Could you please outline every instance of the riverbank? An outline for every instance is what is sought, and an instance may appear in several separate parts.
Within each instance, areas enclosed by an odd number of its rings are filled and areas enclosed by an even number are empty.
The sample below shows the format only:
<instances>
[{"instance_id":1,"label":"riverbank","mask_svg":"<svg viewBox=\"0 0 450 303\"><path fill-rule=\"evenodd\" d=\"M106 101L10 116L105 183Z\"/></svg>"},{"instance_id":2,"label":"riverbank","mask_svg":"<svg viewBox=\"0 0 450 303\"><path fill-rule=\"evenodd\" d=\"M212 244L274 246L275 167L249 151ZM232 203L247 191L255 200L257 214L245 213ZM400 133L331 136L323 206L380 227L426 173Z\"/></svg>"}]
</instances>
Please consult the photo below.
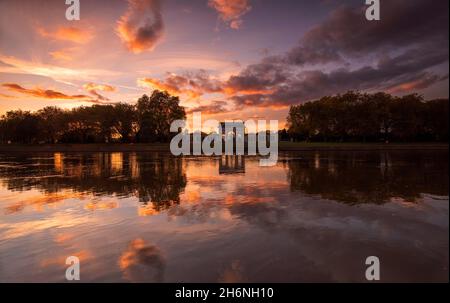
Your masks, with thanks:
<instances>
[{"instance_id":1,"label":"riverbank","mask_svg":"<svg viewBox=\"0 0 450 303\"><path fill-rule=\"evenodd\" d=\"M31 145L6 144L0 145L0 152L4 153L23 152L170 152L169 144L163 144L155 143L153 144L53 144ZM377 143L317 143L295 142L279 142L279 151L359 151L382 150L448 150L449 143L391 143L387 144Z\"/></svg>"},{"instance_id":2,"label":"riverbank","mask_svg":"<svg viewBox=\"0 0 450 303\"><path fill-rule=\"evenodd\" d=\"M279 147L280 151L328 151L359 151L382 150L449 150L449 143L318 143L296 142L280 142Z\"/></svg>"}]
</instances>

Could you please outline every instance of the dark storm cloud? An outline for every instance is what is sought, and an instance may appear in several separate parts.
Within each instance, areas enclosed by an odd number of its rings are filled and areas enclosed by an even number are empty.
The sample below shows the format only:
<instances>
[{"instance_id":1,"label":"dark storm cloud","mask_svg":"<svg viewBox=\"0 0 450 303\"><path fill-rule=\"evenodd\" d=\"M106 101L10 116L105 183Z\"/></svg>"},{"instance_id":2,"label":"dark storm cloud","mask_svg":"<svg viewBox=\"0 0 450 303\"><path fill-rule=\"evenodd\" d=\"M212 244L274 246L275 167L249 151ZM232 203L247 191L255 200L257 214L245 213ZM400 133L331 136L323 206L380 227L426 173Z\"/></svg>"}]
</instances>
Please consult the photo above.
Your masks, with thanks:
<instances>
[{"instance_id":1,"label":"dark storm cloud","mask_svg":"<svg viewBox=\"0 0 450 303\"><path fill-rule=\"evenodd\" d=\"M448 61L448 0L431 1L421 0L393 0L382 3L381 21L368 22L365 18L364 7L356 8L342 7L333 12L329 18L306 33L298 45L283 55L264 58L261 62L249 66L237 75L230 77L226 85L230 91L237 92L231 98L236 104L238 108L249 105L266 107L273 106L287 106L320 97L328 94L332 95L350 90L386 90L394 93L407 92L428 87L447 78L447 74L438 74L430 69ZM346 63L353 58L367 63L356 69L350 69ZM330 70L316 67L328 63L335 67ZM254 91L254 93L239 93L239 91Z\"/></svg>"},{"instance_id":2,"label":"dark storm cloud","mask_svg":"<svg viewBox=\"0 0 450 303\"><path fill-rule=\"evenodd\" d=\"M393 93L425 88L440 81L447 79L447 75L438 75L428 71L428 68L444 63L448 60L448 50L411 49L395 57L382 57L375 66L366 66L353 70L344 67L336 69L328 73L320 70L303 70L296 73L292 71L287 75L283 81L270 83L274 90L269 94L262 94L238 95L231 98L238 107L247 106L260 106L264 107L277 106L286 106L326 95L331 95L344 92L348 90L391 90ZM258 82L253 78L245 79L245 81ZM259 89L263 90L263 84Z\"/></svg>"},{"instance_id":3,"label":"dark storm cloud","mask_svg":"<svg viewBox=\"0 0 450 303\"><path fill-rule=\"evenodd\" d=\"M209 104L205 105L202 105L188 110L188 113L198 112L202 112L204 114L215 114L227 112L227 102L225 101L214 101Z\"/></svg>"},{"instance_id":4,"label":"dark storm cloud","mask_svg":"<svg viewBox=\"0 0 450 303\"><path fill-rule=\"evenodd\" d=\"M448 47L448 15L449 5L447 0L430 1L426 0L393 0L381 2L381 21L368 22L365 18L365 7L355 8L343 7L334 11L326 21L308 31L301 40L298 46L292 49L283 59L292 64L302 65L307 64L325 63L340 60L348 56L363 56L375 51L384 50L390 50L394 48L405 47L418 43L418 44L433 42L434 46Z\"/></svg>"},{"instance_id":5,"label":"dark storm cloud","mask_svg":"<svg viewBox=\"0 0 450 303\"><path fill-rule=\"evenodd\" d=\"M275 57L269 57L257 64L250 65L247 67L236 76L231 76L227 82L226 86L230 92L249 91L260 91L269 89L275 85L283 82L287 79L289 70L288 66L278 63Z\"/></svg>"},{"instance_id":6,"label":"dark storm cloud","mask_svg":"<svg viewBox=\"0 0 450 303\"><path fill-rule=\"evenodd\" d=\"M204 70L200 70L193 73L186 73L185 78L189 79L188 83L193 89L198 91L202 94L207 93L212 93L221 92L223 88L222 87L222 83L218 80L213 78Z\"/></svg>"}]
</instances>

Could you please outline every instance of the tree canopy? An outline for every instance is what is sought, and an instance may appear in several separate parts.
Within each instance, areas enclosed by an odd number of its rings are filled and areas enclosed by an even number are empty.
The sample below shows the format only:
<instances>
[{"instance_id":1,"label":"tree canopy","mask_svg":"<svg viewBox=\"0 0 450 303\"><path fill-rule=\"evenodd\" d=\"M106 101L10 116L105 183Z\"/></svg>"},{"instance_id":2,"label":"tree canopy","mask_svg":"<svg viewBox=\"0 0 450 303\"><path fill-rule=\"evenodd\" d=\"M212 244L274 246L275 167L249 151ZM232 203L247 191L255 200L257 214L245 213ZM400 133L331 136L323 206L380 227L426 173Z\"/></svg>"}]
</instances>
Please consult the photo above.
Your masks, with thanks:
<instances>
[{"instance_id":1,"label":"tree canopy","mask_svg":"<svg viewBox=\"0 0 450 303\"><path fill-rule=\"evenodd\" d=\"M167 142L171 139L170 128L171 122L177 119L184 119L186 116L184 107L180 106L178 97L174 97L165 92L155 90L150 97L146 95L142 96L135 105L124 103L105 105L82 106L71 110L65 110L55 107L46 107L34 113L20 110L10 111L0 118L0 143L21 143L25 144L42 143L99 143L122 142Z\"/></svg>"},{"instance_id":2,"label":"tree canopy","mask_svg":"<svg viewBox=\"0 0 450 303\"><path fill-rule=\"evenodd\" d=\"M424 101L422 97L416 94L397 97L384 93L369 94L350 91L344 94L333 96L325 96L318 100L299 105L291 106L287 120L288 132L289 136L297 140L312 141L333 141L337 142L354 141L370 141L374 142L385 141L397 141L401 142L412 141L448 141L449 117L449 99L440 99L428 101Z\"/></svg>"},{"instance_id":3,"label":"tree canopy","mask_svg":"<svg viewBox=\"0 0 450 303\"><path fill-rule=\"evenodd\" d=\"M395 141L404 142L421 141L448 142L449 132L449 99L440 99L424 101L422 96L415 94L398 97L382 92L370 94L350 91L344 94L323 97L317 100L298 105L291 106L287 119L287 129L280 132L282 140L350 142L376 142ZM104 143L117 142L128 143L169 142L173 135L170 131L170 125L174 120L186 118L185 108L179 105L180 101L178 97L172 96L168 93L155 90L150 96L144 95L135 104L123 103L104 105L83 106L69 110L64 110L57 107L46 107L36 112L18 110L6 112L0 119L0 143L20 143L24 144L49 143Z\"/></svg>"}]
</instances>

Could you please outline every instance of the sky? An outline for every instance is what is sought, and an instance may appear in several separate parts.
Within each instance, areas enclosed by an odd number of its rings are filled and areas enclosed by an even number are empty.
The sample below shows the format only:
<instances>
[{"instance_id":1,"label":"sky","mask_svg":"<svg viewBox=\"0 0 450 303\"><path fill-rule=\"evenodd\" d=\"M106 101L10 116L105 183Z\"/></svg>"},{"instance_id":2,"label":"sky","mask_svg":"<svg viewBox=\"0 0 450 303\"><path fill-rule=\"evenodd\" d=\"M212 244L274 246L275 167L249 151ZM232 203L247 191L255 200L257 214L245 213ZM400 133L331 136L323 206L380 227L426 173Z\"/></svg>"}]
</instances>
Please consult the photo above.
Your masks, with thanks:
<instances>
[{"instance_id":1,"label":"sky","mask_svg":"<svg viewBox=\"0 0 450 303\"><path fill-rule=\"evenodd\" d=\"M381 0L381 21L369 21L365 18L366 0L128 0L80 0L80 20L67 21L65 0L0 0L0 114L17 109L34 111L46 106L57 106L64 108L121 102L134 103L144 94L150 95L154 89L166 90L179 97L188 114L201 110L203 118L225 119L278 119L282 128L290 106L351 90L370 92L384 91L397 95L420 93L425 99L449 98L449 63L448 0Z\"/></svg>"}]
</instances>

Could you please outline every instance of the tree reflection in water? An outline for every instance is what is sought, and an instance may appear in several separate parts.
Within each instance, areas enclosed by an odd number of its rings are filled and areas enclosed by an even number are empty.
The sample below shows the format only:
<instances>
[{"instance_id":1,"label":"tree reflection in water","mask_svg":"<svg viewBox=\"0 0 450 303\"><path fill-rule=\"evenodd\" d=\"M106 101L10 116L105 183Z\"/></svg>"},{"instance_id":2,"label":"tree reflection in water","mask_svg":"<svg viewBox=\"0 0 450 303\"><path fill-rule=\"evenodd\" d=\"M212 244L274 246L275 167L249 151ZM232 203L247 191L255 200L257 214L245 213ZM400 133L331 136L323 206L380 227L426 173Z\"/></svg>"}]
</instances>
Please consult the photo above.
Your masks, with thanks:
<instances>
[{"instance_id":1,"label":"tree reflection in water","mask_svg":"<svg viewBox=\"0 0 450 303\"><path fill-rule=\"evenodd\" d=\"M300 191L307 194L320 196L322 198L351 204L370 203L380 204L388 202L393 198L401 198L409 202L416 202L424 193L442 196L448 195L449 188L448 181L448 153L440 152L326 152L319 153L303 153L302 158L287 160L288 172L288 179L291 191Z\"/></svg>"},{"instance_id":2,"label":"tree reflection in water","mask_svg":"<svg viewBox=\"0 0 450 303\"><path fill-rule=\"evenodd\" d=\"M37 189L47 194L50 203L58 200L62 190L70 190L76 193L78 198L84 194L90 194L97 196L137 197L142 204L138 214L145 215L157 213L180 203L180 195L185 189L187 180L183 162L187 160L160 153L107 153L85 154L65 154L55 153L31 157L28 155L0 156L0 177L4 187L11 191L23 191ZM443 196L448 195L448 152L390 152L341 152L301 153L299 158L289 155L288 160L278 164L287 166L288 183L292 192L299 191L303 193L350 204L367 203L383 204L394 198L400 198L413 203L425 193ZM238 173L245 174L245 157L228 157L219 158L219 174ZM23 206L17 206L19 211Z\"/></svg>"},{"instance_id":3,"label":"tree reflection in water","mask_svg":"<svg viewBox=\"0 0 450 303\"><path fill-rule=\"evenodd\" d=\"M385 262L384 281L447 281L448 274L448 151L423 151L375 152L310 152L281 154L278 166L261 168L257 157L228 158L210 157L194 157L178 158L162 153L123 153L11 155L0 155L0 217L3 224L0 229L2 258L8 257L0 277L4 281L59 281L64 277L60 273L67 255L78 255L85 258L83 274L92 281L181 281L262 282L360 281L365 278L361 271L366 256L375 255ZM136 218L136 205L140 216L153 216L145 218Z\"/></svg>"},{"instance_id":4,"label":"tree reflection in water","mask_svg":"<svg viewBox=\"0 0 450 303\"><path fill-rule=\"evenodd\" d=\"M0 180L9 191L25 191L33 189L37 189L45 193L47 197L51 197L64 190L68 190L81 194L98 196L137 197L147 212L151 210L158 212L180 203L180 196L186 185L186 177L183 167L183 160L166 154L150 153L108 153L86 154L61 154L57 153L53 155L41 155L37 157L30 157L26 155L22 155L3 157L0 163Z\"/></svg>"},{"instance_id":5,"label":"tree reflection in water","mask_svg":"<svg viewBox=\"0 0 450 303\"><path fill-rule=\"evenodd\" d=\"M120 153L66 154L54 153L30 157L29 155L0 156L0 178L3 186L10 191L24 191L35 189L42 191L48 199L50 204L66 198L61 192L70 190L79 200L85 195L92 195L97 197L114 196L121 198L136 197L140 203L138 214L144 216L158 213L180 203L180 194L184 192L187 182L184 162L189 160L163 153ZM350 204L370 203L383 204L397 197L409 202L415 202L425 193L443 196L448 195L448 152L392 152L307 152L293 155L289 154L277 165L286 167L287 175L287 187L293 192L297 191L310 195L317 195L322 198ZM245 176L245 160L252 166L256 165L257 158L234 157L228 156L213 160L219 162L219 174L224 178L233 177L228 175L240 174ZM9 212L22 211L24 204L10 206ZM36 204L46 204L41 198ZM98 205L92 205L91 209L96 209Z\"/></svg>"}]
</instances>

